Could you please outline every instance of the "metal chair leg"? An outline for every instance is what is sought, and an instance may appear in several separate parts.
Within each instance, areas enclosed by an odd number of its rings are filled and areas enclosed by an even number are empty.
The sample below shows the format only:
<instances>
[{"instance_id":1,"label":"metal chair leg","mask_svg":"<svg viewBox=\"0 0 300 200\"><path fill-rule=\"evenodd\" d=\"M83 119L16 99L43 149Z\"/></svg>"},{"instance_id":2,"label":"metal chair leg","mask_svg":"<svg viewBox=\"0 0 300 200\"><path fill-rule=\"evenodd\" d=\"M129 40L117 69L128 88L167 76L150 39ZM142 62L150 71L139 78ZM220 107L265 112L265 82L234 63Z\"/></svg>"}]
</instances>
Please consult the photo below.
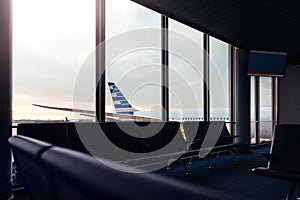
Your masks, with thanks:
<instances>
[{"instance_id":1,"label":"metal chair leg","mask_svg":"<svg viewBox=\"0 0 300 200\"><path fill-rule=\"evenodd\" d=\"M193 160L193 157L191 157L189 161L189 165L191 165Z\"/></svg>"},{"instance_id":2,"label":"metal chair leg","mask_svg":"<svg viewBox=\"0 0 300 200\"><path fill-rule=\"evenodd\" d=\"M235 161L238 162L239 161L239 157L231 150L229 150L229 153L233 155L235 157Z\"/></svg>"},{"instance_id":3,"label":"metal chair leg","mask_svg":"<svg viewBox=\"0 0 300 200\"><path fill-rule=\"evenodd\" d=\"M212 161L206 157L204 159L208 162L209 166L207 167L210 169L214 168Z\"/></svg>"},{"instance_id":4,"label":"metal chair leg","mask_svg":"<svg viewBox=\"0 0 300 200\"><path fill-rule=\"evenodd\" d=\"M286 197L286 200L291 200L292 199L292 195L295 189L297 184L294 182L292 182L292 184L290 188L289 192Z\"/></svg>"},{"instance_id":5,"label":"metal chair leg","mask_svg":"<svg viewBox=\"0 0 300 200\"><path fill-rule=\"evenodd\" d=\"M166 168L168 170L169 170L171 169L170 165L176 160L173 159L172 159L168 160L168 162Z\"/></svg>"},{"instance_id":6,"label":"metal chair leg","mask_svg":"<svg viewBox=\"0 0 300 200\"><path fill-rule=\"evenodd\" d=\"M187 175L191 175L191 173L189 167L180 159L177 161L184 167L186 174Z\"/></svg>"}]
</instances>

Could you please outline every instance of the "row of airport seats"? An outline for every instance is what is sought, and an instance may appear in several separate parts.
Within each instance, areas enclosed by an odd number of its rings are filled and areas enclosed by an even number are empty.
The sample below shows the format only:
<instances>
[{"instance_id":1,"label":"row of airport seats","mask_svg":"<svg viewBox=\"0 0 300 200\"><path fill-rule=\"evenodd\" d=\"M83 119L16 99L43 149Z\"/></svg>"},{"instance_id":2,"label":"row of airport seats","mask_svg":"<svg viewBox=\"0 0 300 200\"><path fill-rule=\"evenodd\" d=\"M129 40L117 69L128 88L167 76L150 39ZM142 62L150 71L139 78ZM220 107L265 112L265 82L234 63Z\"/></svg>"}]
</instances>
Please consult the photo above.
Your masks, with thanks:
<instances>
[{"instance_id":1,"label":"row of airport seats","mask_svg":"<svg viewBox=\"0 0 300 200\"><path fill-rule=\"evenodd\" d=\"M134 165L139 165L141 160L141 164L145 164L145 160L147 157L147 163L166 162L168 166L174 159L180 162L184 166L186 173L190 173L188 165L185 161L191 162L193 158L206 158L213 153L218 153L225 150L233 154L232 149L238 145L234 140L235 137L230 135L226 127L225 122L221 121L204 122L202 121L188 121L182 123L183 129L183 134L181 131L179 122L130 122L114 122L92 123L44 123L22 124L18 124L18 135L22 135L50 143L56 146L63 147L86 153L90 153L97 156L112 160L129 163L130 162L135 162ZM111 148L105 141L107 136L107 138L114 144L115 148ZM131 153L125 155L119 153L120 148ZM113 157L105 157L104 152L109 148L109 156L113 155ZM96 150L89 148L97 146ZM101 137L101 130L105 137ZM213 167L210 161L208 166ZM88 143L89 149L84 144Z\"/></svg>"},{"instance_id":2,"label":"row of airport seats","mask_svg":"<svg viewBox=\"0 0 300 200\"><path fill-rule=\"evenodd\" d=\"M51 144L27 137L23 136L15 136L8 139L12 148L14 157L25 185L25 188L29 191L30 199L37 200L54 200L52 199L63 200L70 199L74 200L119 199L126 200L143 199L147 200L160 199L232 199L232 198L206 188L197 187L165 177L160 176L149 173L141 174L124 172L113 169L106 166L90 155L80 152L64 148L53 146Z\"/></svg>"},{"instance_id":3,"label":"row of airport seats","mask_svg":"<svg viewBox=\"0 0 300 200\"><path fill-rule=\"evenodd\" d=\"M209 155L215 154L219 155L221 152L226 151L230 153L235 156L235 160L238 161L239 158L237 156L233 151L233 149L242 145L241 143L238 143L234 140L239 136L232 136L229 132L226 126L225 122L221 121L202 122L188 121L183 123L184 130L186 137L186 141L190 142L189 148L186 153L181 156L181 160L189 159L189 163L195 158L206 158L209 163L209 167L212 168L212 164L208 158ZM192 134L193 138L190 137Z\"/></svg>"}]
</instances>

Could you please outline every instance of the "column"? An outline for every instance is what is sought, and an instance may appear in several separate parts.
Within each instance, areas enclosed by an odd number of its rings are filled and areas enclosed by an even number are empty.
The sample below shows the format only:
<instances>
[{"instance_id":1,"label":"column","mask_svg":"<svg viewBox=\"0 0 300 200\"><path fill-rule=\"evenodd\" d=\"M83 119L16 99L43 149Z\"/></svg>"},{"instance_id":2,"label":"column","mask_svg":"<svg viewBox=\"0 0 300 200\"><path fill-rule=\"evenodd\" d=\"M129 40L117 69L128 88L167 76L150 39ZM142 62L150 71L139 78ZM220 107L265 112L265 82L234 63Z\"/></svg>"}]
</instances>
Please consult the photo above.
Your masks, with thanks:
<instances>
[{"instance_id":1,"label":"column","mask_svg":"<svg viewBox=\"0 0 300 200\"><path fill-rule=\"evenodd\" d=\"M8 144L7 139L11 136L12 114L12 52L11 15L11 0L1 0L0 3L0 92L1 96L0 101L0 199L8 199L11 194L10 184L11 162L11 157L10 148Z\"/></svg>"}]
</instances>

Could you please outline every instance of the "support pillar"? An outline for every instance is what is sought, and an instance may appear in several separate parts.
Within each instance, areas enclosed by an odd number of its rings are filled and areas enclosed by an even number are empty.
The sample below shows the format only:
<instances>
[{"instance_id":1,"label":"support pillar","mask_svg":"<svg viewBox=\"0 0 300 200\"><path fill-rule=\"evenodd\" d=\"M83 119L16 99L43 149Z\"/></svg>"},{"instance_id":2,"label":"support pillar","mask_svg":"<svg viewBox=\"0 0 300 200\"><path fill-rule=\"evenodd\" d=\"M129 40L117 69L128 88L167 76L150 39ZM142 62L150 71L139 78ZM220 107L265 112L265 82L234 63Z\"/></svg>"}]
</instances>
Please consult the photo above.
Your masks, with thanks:
<instances>
[{"instance_id":1,"label":"support pillar","mask_svg":"<svg viewBox=\"0 0 300 200\"><path fill-rule=\"evenodd\" d=\"M249 60L249 51L241 49L237 49L236 54L236 135L240 137L238 137L238 143L244 144L238 150L243 153L251 153L250 147L251 144L250 125L250 76L247 75L248 64Z\"/></svg>"},{"instance_id":2,"label":"support pillar","mask_svg":"<svg viewBox=\"0 0 300 200\"><path fill-rule=\"evenodd\" d=\"M11 39L12 35L11 28L11 0L1 0L0 3L0 92L1 96L0 101L0 199L8 199L11 195L11 185L10 181L11 173L11 155L10 148L8 144L7 139L11 136L12 114L12 41Z\"/></svg>"},{"instance_id":3,"label":"support pillar","mask_svg":"<svg viewBox=\"0 0 300 200\"><path fill-rule=\"evenodd\" d=\"M95 100L96 108L96 121L99 122L104 122L105 120L105 96L106 92L105 91L106 85L105 72L106 68L105 63L105 13L105 0L96 0L96 71L96 102Z\"/></svg>"}]
</instances>

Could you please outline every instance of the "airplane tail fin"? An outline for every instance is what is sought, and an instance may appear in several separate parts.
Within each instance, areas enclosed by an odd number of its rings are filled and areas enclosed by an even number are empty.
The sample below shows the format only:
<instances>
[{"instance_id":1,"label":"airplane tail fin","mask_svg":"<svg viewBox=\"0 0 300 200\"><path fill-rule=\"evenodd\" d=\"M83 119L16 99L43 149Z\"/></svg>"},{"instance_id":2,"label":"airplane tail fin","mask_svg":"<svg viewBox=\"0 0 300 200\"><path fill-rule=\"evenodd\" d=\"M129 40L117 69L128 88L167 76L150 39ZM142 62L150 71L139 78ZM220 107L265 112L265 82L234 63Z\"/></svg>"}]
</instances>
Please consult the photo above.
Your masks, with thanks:
<instances>
[{"instance_id":1,"label":"airplane tail fin","mask_svg":"<svg viewBox=\"0 0 300 200\"><path fill-rule=\"evenodd\" d=\"M133 115L135 111L137 111L138 110L134 109L128 101L123 94L118 88L115 84L114 82L108 82L109 89L112 97L112 99L116 113L118 114L122 114Z\"/></svg>"}]
</instances>

